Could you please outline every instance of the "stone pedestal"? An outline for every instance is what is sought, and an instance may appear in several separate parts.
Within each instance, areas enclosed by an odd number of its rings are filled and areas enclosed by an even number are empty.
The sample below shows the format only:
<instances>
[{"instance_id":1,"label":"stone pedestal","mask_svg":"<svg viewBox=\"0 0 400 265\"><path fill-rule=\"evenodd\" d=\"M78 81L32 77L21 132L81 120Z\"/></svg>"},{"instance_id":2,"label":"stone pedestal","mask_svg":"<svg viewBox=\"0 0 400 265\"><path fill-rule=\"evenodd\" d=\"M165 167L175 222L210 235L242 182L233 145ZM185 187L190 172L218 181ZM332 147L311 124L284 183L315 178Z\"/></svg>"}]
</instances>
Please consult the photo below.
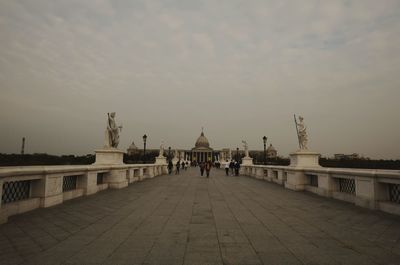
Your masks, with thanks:
<instances>
[{"instance_id":1,"label":"stone pedestal","mask_svg":"<svg viewBox=\"0 0 400 265\"><path fill-rule=\"evenodd\" d=\"M96 158L94 165L123 165L123 156L124 152L114 148L109 148L111 149L107 149L95 150ZM109 188L114 189L119 189L128 186L129 179L128 181L126 170L113 170L108 173L105 177L105 181L108 185Z\"/></svg>"},{"instance_id":2,"label":"stone pedestal","mask_svg":"<svg viewBox=\"0 0 400 265\"><path fill-rule=\"evenodd\" d=\"M287 175L286 182L284 183L286 188L293 190L300 191L304 190L308 180L306 176L302 170L302 168L319 167L319 158L320 154L315 152L301 150L290 154L290 167L297 170L288 170Z\"/></svg>"},{"instance_id":3,"label":"stone pedestal","mask_svg":"<svg viewBox=\"0 0 400 265\"><path fill-rule=\"evenodd\" d=\"M163 165L167 164L166 157L162 156L163 157L158 156L160 157L156 157L156 159L155 164L162 165Z\"/></svg>"},{"instance_id":4,"label":"stone pedestal","mask_svg":"<svg viewBox=\"0 0 400 265\"><path fill-rule=\"evenodd\" d=\"M296 151L298 152L291 153L290 156L290 166L293 167L320 167L319 164L319 158L320 154L315 152L305 151Z\"/></svg>"},{"instance_id":5,"label":"stone pedestal","mask_svg":"<svg viewBox=\"0 0 400 265\"><path fill-rule=\"evenodd\" d=\"M95 150L96 157L95 159L95 163L93 164L110 165L118 165L123 164L123 156L124 152L114 148L110 149L105 149Z\"/></svg>"},{"instance_id":6,"label":"stone pedestal","mask_svg":"<svg viewBox=\"0 0 400 265\"><path fill-rule=\"evenodd\" d=\"M243 157L242 160L242 165L244 166L249 165L253 165L253 159L250 157Z\"/></svg>"}]
</instances>

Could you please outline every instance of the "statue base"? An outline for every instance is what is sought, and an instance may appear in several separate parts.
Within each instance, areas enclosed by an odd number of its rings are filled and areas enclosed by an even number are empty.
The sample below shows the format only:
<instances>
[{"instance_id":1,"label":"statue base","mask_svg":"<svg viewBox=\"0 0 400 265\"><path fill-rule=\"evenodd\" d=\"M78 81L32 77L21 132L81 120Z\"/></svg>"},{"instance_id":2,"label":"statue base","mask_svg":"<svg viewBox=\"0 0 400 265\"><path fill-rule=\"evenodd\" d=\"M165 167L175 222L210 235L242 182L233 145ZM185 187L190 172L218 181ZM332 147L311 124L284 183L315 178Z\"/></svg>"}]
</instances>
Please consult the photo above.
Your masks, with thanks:
<instances>
[{"instance_id":1,"label":"statue base","mask_svg":"<svg viewBox=\"0 0 400 265\"><path fill-rule=\"evenodd\" d=\"M117 149L111 148L109 149L105 149L95 150L95 155L96 155L94 164L99 165L97 164L104 165L119 165L123 164L123 156L124 152Z\"/></svg>"},{"instance_id":2,"label":"statue base","mask_svg":"<svg viewBox=\"0 0 400 265\"><path fill-rule=\"evenodd\" d=\"M290 163L289 167L296 168L308 168L312 167L316 168L319 167L319 159L320 153L312 152L304 150L300 150L290 154ZM297 191L301 191L305 190L305 188L309 183L308 179L303 170L287 170L287 178L284 184L286 188Z\"/></svg>"},{"instance_id":3,"label":"statue base","mask_svg":"<svg viewBox=\"0 0 400 265\"><path fill-rule=\"evenodd\" d=\"M290 167L320 167L319 162L319 160L320 154L316 152L312 152L303 150L298 151L290 154Z\"/></svg>"},{"instance_id":4,"label":"statue base","mask_svg":"<svg viewBox=\"0 0 400 265\"><path fill-rule=\"evenodd\" d=\"M246 166L247 165L253 165L253 159L250 157L243 157L242 160L242 165Z\"/></svg>"},{"instance_id":5,"label":"statue base","mask_svg":"<svg viewBox=\"0 0 400 265\"><path fill-rule=\"evenodd\" d=\"M166 157L162 156L163 157L156 157L155 165L156 164L161 165L165 165L167 164Z\"/></svg>"}]
</instances>

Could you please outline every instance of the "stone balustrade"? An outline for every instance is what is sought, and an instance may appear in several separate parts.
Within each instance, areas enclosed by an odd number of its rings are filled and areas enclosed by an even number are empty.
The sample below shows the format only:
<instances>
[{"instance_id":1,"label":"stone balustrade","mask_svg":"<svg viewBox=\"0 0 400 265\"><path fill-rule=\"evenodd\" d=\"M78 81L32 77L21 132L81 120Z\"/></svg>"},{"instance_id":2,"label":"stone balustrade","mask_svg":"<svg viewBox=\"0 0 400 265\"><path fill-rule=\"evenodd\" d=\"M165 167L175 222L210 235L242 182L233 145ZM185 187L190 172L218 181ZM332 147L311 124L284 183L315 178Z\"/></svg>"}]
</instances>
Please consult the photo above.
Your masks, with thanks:
<instances>
[{"instance_id":1,"label":"stone balustrade","mask_svg":"<svg viewBox=\"0 0 400 265\"><path fill-rule=\"evenodd\" d=\"M242 165L241 170L241 175L248 176L282 185L286 188L299 191L308 191L322 196L329 197L353 203L359 206L382 211L398 215L400 215L400 171L396 170L380 170L337 168L311 167L275 166L251 165Z\"/></svg>"},{"instance_id":2,"label":"stone balustrade","mask_svg":"<svg viewBox=\"0 0 400 265\"><path fill-rule=\"evenodd\" d=\"M0 168L0 195L1 199L0 208L0 223L6 222L9 216L21 213L42 207L50 207L62 203L67 200L79 197L93 194L105 189L118 189L126 187L131 183L167 173L167 166L164 164L131 164L109 165L94 165L48 166L40 166L6 167Z\"/></svg>"}]
</instances>

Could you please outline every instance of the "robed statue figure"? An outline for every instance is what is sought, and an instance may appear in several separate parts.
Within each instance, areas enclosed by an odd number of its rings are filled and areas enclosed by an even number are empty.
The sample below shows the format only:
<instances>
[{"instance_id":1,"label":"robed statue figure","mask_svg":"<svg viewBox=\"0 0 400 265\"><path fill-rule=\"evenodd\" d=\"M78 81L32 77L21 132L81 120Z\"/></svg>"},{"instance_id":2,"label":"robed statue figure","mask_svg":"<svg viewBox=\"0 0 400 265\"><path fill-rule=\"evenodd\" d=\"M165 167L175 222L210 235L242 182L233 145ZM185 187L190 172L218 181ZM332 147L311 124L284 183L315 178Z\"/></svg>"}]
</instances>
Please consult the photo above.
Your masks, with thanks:
<instances>
[{"instance_id":1,"label":"robed statue figure","mask_svg":"<svg viewBox=\"0 0 400 265\"><path fill-rule=\"evenodd\" d=\"M122 125L118 126L117 125L115 119L115 112L112 112L110 115L108 112L107 116L108 115L107 127L105 133L105 148L117 148L119 143L119 132L122 131Z\"/></svg>"}]
</instances>

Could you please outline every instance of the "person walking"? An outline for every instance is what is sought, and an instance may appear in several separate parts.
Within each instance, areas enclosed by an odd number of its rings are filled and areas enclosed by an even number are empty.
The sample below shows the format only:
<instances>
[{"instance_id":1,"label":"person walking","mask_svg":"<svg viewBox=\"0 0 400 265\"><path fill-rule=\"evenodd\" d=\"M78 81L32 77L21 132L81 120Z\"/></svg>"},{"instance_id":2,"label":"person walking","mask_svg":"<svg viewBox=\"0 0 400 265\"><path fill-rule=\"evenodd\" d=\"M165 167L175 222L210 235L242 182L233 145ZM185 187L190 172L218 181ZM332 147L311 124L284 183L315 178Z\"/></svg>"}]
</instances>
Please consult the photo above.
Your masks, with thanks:
<instances>
[{"instance_id":1,"label":"person walking","mask_svg":"<svg viewBox=\"0 0 400 265\"><path fill-rule=\"evenodd\" d=\"M229 160L226 160L225 169L226 176L229 176L229 172L230 164L228 161Z\"/></svg>"},{"instance_id":2,"label":"person walking","mask_svg":"<svg viewBox=\"0 0 400 265\"><path fill-rule=\"evenodd\" d=\"M184 166L186 172L189 165L188 161L187 160Z\"/></svg>"},{"instance_id":3,"label":"person walking","mask_svg":"<svg viewBox=\"0 0 400 265\"><path fill-rule=\"evenodd\" d=\"M183 170L185 167L185 162L183 160L181 163L181 169Z\"/></svg>"},{"instance_id":4,"label":"person walking","mask_svg":"<svg viewBox=\"0 0 400 265\"><path fill-rule=\"evenodd\" d=\"M205 166L204 162L200 162L199 165L201 176L203 176L204 172Z\"/></svg>"},{"instance_id":5,"label":"person walking","mask_svg":"<svg viewBox=\"0 0 400 265\"><path fill-rule=\"evenodd\" d=\"M206 173L206 177L209 178L211 167L212 169L212 162L209 160L210 161L206 162L205 167Z\"/></svg>"},{"instance_id":6,"label":"person walking","mask_svg":"<svg viewBox=\"0 0 400 265\"><path fill-rule=\"evenodd\" d=\"M172 172L173 168L173 164L171 160L169 160L168 167L168 174L170 175Z\"/></svg>"},{"instance_id":7,"label":"person walking","mask_svg":"<svg viewBox=\"0 0 400 265\"><path fill-rule=\"evenodd\" d=\"M176 168L175 175L179 175L180 167L180 159L176 164Z\"/></svg>"},{"instance_id":8,"label":"person walking","mask_svg":"<svg viewBox=\"0 0 400 265\"><path fill-rule=\"evenodd\" d=\"M234 176L234 172L235 164L234 160L231 160L229 164L229 168L231 169L231 176Z\"/></svg>"},{"instance_id":9,"label":"person walking","mask_svg":"<svg viewBox=\"0 0 400 265\"><path fill-rule=\"evenodd\" d=\"M235 164L235 175L238 176L239 176L239 173L240 165L239 161L236 161Z\"/></svg>"}]
</instances>

